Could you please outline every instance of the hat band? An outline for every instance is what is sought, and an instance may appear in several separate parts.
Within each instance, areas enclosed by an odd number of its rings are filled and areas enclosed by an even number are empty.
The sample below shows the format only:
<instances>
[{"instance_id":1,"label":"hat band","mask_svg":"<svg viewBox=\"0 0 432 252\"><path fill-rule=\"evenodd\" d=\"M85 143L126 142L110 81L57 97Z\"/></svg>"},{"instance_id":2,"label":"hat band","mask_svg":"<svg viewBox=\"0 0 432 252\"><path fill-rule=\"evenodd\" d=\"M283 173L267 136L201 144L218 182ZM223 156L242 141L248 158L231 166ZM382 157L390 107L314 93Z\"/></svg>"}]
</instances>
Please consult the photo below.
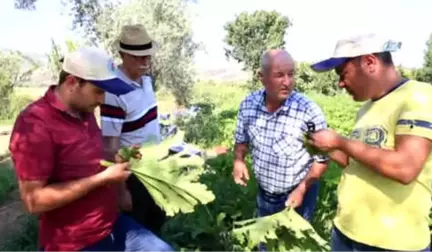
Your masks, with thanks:
<instances>
[{"instance_id":1,"label":"hat band","mask_svg":"<svg viewBox=\"0 0 432 252\"><path fill-rule=\"evenodd\" d=\"M152 48L152 42L146 44L138 45L131 45L125 44L121 42L120 43L120 48L127 50L136 51L147 50Z\"/></svg>"}]
</instances>

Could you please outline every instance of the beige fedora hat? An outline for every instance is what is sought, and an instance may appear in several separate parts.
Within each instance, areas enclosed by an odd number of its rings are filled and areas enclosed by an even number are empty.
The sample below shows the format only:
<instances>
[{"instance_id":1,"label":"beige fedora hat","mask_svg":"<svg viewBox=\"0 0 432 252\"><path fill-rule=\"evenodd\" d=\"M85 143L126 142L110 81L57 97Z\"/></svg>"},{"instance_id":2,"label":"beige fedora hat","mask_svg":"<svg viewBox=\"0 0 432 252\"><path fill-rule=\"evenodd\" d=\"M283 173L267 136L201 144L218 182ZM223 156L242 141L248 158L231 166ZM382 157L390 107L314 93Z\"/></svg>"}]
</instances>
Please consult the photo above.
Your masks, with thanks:
<instances>
[{"instance_id":1,"label":"beige fedora hat","mask_svg":"<svg viewBox=\"0 0 432 252\"><path fill-rule=\"evenodd\" d=\"M138 56L142 56L153 55L159 48L159 44L152 39L143 25L139 24L132 25L125 25L122 27L120 35L117 42L118 46L118 50L132 55Z\"/></svg>"}]
</instances>

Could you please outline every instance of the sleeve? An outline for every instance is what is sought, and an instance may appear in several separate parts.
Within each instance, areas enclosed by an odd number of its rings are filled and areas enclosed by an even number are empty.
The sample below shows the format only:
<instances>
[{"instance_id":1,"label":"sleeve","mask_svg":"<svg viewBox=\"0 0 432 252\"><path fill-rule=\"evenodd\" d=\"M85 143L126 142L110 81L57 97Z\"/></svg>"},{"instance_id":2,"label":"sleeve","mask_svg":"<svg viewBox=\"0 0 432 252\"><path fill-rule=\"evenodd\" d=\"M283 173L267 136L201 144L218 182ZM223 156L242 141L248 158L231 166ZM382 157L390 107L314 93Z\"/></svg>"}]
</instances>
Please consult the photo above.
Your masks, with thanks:
<instances>
[{"instance_id":1,"label":"sleeve","mask_svg":"<svg viewBox=\"0 0 432 252\"><path fill-rule=\"evenodd\" d=\"M117 137L121 135L122 129L123 124L126 118L126 112L127 110L125 104L122 102L120 97L106 92L105 97L105 102L100 107L101 128L103 136L112 136Z\"/></svg>"},{"instance_id":2,"label":"sleeve","mask_svg":"<svg viewBox=\"0 0 432 252\"><path fill-rule=\"evenodd\" d=\"M240 107L237 116L237 120L235 132L235 136L234 138L235 144L247 143L249 142L249 138L247 133L246 122L245 117L244 119L245 105L245 101L243 101L240 105Z\"/></svg>"},{"instance_id":3,"label":"sleeve","mask_svg":"<svg viewBox=\"0 0 432 252\"><path fill-rule=\"evenodd\" d=\"M401 111L397 120L396 124L395 135L413 135L423 137L428 139L432 139L432 91L427 90L423 90L420 92L415 92L405 103Z\"/></svg>"},{"instance_id":4,"label":"sleeve","mask_svg":"<svg viewBox=\"0 0 432 252\"><path fill-rule=\"evenodd\" d=\"M312 102L310 102L310 108L309 113L310 117L309 121L312 121L315 125L315 130L317 131L328 128L326 120L325 115L322 110L316 103ZM324 155L313 155L313 157L314 161L319 162L324 162L328 161L328 157Z\"/></svg>"},{"instance_id":5,"label":"sleeve","mask_svg":"<svg viewBox=\"0 0 432 252\"><path fill-rule=\"evenodd\" d=\"M9 148L16 173L19 180L47 180L52 176L54 165L54 145L51 136L48 131L43 120L38 116L29 113L29 114L19 116L16 121L10 138Z\"/></svg>"}]
</instances>

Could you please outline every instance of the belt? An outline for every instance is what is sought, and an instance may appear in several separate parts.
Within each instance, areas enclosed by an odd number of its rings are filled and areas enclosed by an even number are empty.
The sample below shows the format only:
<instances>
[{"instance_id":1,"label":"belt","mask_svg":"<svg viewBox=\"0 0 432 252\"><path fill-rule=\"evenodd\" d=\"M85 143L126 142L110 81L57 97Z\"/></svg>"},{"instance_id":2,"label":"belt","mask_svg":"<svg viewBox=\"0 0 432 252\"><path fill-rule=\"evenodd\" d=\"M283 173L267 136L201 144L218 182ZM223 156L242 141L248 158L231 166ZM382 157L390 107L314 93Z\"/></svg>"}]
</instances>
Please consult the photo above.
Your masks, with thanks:
<instances>
[{"instance_id":1,"label":"belt","mask_svg":"<svg viewBox=\"0 0 432 252\"><path fill-rule=\"evenodd\" d=\"M264 199L272 201L276 200L280 200L282 198L286 197L291 193L293 189L290 190L286 192L282 193L271 193L266 191L260 186L258 186L258 189L261 194L262 195ZM295 188L294 186L293 188Z\"/></svg>"}]
</instances>

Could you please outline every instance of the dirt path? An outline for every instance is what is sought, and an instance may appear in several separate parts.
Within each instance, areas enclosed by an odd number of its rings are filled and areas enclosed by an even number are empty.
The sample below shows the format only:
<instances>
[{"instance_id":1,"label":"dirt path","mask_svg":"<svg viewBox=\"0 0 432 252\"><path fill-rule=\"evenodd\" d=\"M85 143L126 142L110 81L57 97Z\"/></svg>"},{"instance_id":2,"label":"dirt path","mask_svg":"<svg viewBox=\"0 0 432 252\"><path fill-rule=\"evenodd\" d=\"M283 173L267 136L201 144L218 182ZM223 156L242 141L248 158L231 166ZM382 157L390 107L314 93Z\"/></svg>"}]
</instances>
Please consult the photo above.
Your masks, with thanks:
<instances>
[{"instance_id":1,"label":"dirt path","mask_svg":"<svg viewBox=\"0 0 432 252\"><path fill-rule=\"evenodd\" d=\"M20 199L19 191L16 189L7 193L6 199L0 205L0 247L4 244L10 233L15 233L20 231L23 225L22 225L25 218L27 216L24 210L24 208ZM11 159L7 158L2 160L0 169L12 169ZM0 150L0 154L5 153ZM10 181L8 182L5 181L5 183L10 183Z\"/></svg>"},{"instance_id":2,"label":"dirt path","mask_svg":"<svg viewBox=\"0 0 432 252\"><path fill-rule=\"evenodd\" d=\"M0 237L7 237L7 233L14 233L18 231L22 226L22 221L26 215L22 204L19 198L19 191L14 191L10 193L10 197L5 203L0 206ZM1 244L3 239L0 239L0 246Z\"/></svg>"}]
</instances>

